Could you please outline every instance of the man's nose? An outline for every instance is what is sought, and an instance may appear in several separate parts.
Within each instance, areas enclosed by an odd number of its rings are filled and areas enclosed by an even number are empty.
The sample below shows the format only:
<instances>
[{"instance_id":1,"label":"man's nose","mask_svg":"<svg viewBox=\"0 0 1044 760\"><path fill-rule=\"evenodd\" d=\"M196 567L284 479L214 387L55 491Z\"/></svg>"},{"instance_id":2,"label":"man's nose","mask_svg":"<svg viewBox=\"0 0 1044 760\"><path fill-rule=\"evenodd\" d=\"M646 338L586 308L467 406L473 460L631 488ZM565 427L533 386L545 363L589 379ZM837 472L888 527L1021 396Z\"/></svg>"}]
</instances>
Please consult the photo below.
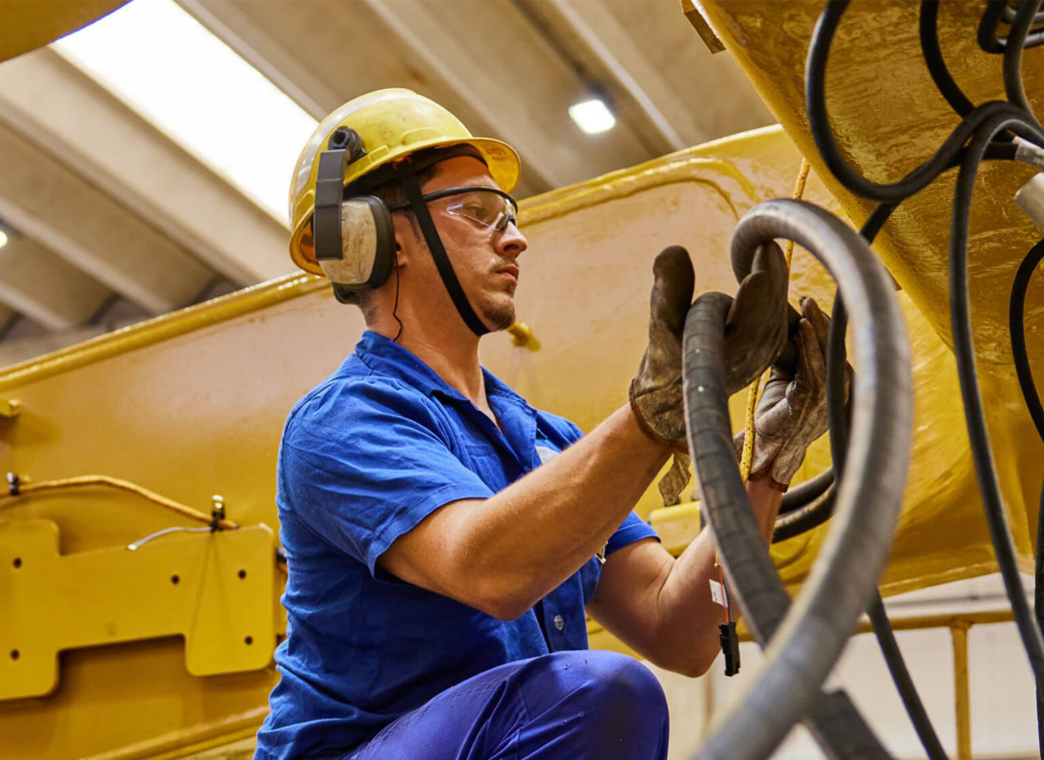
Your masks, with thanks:
<instances>
[{"instance_id":1,"label":"man's nose","mask_svg":"<svg viewBox=\"0 0 1044 760\"><path fill-rule=\"evenodd\" d=\"M510 221L497 237L496 245L496 249L498 253L505 257L514 259L518 257L528 246L525 236L521 232L515 223Z\"/></svg>"}]
</instances>

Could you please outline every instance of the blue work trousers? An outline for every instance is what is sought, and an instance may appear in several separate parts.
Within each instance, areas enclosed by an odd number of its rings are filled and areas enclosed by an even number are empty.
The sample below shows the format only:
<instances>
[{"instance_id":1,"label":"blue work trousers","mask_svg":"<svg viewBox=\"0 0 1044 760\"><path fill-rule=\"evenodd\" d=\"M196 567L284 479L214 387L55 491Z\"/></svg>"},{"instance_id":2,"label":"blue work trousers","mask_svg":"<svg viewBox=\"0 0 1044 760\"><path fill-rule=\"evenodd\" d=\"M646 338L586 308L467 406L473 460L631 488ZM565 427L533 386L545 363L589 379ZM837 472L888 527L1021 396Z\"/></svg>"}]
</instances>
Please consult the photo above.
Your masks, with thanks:
<instances>
[{"instance_id":1,"label":"blue work trousers","mask_svg":"<svg viewBox=\"0 0 1044 760\"><path fill-rule=\"evenodd\" d=\"M495 667L446 690L421 707L399 717L368 742L347 754L343 760L591 760L666 760L668 744L668 710L662 689L650 671L630 657L612 652L583 650L560 652Z\"/></svg>"}]
</instances>

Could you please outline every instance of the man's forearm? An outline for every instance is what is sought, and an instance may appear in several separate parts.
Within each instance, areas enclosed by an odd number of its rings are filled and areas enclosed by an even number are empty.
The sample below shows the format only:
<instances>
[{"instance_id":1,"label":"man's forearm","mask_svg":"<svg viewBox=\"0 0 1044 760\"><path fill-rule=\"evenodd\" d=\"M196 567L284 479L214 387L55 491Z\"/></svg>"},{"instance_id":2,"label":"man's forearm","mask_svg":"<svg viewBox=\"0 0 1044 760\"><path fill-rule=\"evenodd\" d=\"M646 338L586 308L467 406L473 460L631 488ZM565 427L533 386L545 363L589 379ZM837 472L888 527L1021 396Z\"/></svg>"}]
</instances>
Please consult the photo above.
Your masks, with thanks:
<instances>
[{"instance_id":1,"label":"man's forearm","mask_svg":"<svg viewBox=\"0 0 1044 760\"><path fill-rule=\"evenodd\" d=\"M480 577L498 577L510 590L519 589L534 602L565 580L602 547L629 512L670 455L666 446L650 439L641 431L629 407L622 407L588 435L533 472L483 502L475 503L470 514L461 516L467 521L467 540L473 548L473 570Z\"/></svg>"},{"instance_id":2,"label":"man's forearm","mask_svg":"<svg viewBox=\"0 0 1044 760\"><path fill-rule=\"evenodd\" d=\"M658 640L668 661L695 662L697 666L685 668L689 671L701 672L712 663L719 649L716 625L723 620L721 608L711 600L709 581L718 579L720 570L715 564L717 550L709 530L704 530L675 561L659 595L658 612ZM766 542L770 541L773 527L781 501L781 494L770 487L767 477L747 483L747 492L753 511ZM733 607L734 618L738 616L738 609Z\"/></svg>"}]
</instances>

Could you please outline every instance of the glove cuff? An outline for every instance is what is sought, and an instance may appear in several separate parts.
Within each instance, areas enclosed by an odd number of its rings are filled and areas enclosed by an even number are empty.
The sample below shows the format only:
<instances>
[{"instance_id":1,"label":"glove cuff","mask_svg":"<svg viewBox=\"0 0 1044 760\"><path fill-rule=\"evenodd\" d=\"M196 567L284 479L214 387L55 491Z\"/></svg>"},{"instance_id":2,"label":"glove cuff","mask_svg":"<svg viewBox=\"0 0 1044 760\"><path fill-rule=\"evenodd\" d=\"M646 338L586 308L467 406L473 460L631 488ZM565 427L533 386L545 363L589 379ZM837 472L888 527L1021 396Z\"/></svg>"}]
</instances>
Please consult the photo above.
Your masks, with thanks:
<instances>
[{"instance_id":1,"label":"glove cuff","mask_svg":"<svg viewBox=\"0 0 1044 760\"><path fill-rule=\"evenodd\" d=\"M679 441L666 438L658 433L649 423L646 419L642 409L643 404L640 396L635 393L635 380L631 381L628 397L631 410L641 431L650 439L665 446L674 447L678 445Z\"/></svg>"}]
</instances>

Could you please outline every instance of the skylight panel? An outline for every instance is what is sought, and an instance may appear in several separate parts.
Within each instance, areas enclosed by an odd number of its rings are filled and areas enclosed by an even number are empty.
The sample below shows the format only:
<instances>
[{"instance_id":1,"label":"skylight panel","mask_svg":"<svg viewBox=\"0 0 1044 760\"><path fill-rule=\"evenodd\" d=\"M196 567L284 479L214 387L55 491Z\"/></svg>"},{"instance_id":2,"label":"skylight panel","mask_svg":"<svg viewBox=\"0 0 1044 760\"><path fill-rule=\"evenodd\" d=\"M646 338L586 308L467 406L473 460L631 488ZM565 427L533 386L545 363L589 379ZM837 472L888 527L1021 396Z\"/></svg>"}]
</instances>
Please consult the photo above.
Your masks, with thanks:
<instances>
[{"instance_id":1,"label":"skylight panel","mask_svg":"<svg viewBox=\"0 0 1044 760\"><path fill-rule=\"evenodd\" d=\"M90 26L52 44L53 48L191 154L217 173L282 224L288 227L287 194L295 160L318 122L211 32L171 0L136 0Z\"/></svg>"}]
</instances>

